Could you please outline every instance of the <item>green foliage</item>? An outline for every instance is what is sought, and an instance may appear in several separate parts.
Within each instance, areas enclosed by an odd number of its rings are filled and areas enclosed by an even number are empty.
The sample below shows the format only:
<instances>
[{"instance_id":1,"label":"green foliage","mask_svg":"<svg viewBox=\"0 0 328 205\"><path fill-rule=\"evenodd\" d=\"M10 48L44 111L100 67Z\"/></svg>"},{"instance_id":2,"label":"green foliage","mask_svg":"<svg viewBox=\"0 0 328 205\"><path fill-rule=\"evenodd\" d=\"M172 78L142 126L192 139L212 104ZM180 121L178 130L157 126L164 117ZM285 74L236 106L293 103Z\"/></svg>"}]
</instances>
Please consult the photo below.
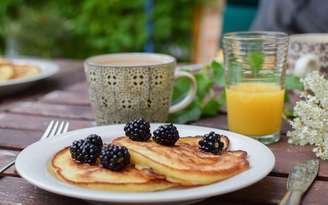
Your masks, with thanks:
<instances>
[{"instance_id":1,"label":"green foliage","mask_svg":"<svg viewBox=\"0 0 328 205\"><path fill-rule=\"evenodd\" d=\"M207 95L209 91L212 87L213 83L211 79L207 73L207 71L206 70L202 70L204 71L195 74L194 76L196 80L197 84L197 96L201 99L202 99Z\"/></svg>"},{"instance_id":2,"label":"green foliage","mask_svg":"<svg viewBox=\"0 0 328 205\"><path fill-rule=\"evenodd\" d=\"M294 114L292 103L291 103L289 95L295 90L300 90L300 91L304 90L304 85L301 81L299 77L292 74L288 74L290 75L286 75L285 80L285 104L284 115L287 119L291 119L295 117Z\"/></svg>"},{"instance_id":3,"label":"green foliage","mask_svg":"<svg viewBox=\"0 0 328 205\"><path fill-rule=\"evenodd\" d=\"M203 115L206 116L215 116L220 108L221 106L220 102L218 100L215 96L212 96L204 106L202 112Z\"/></svg>"},{"instance_id":4,"label":"green foliage","mask_svg":"<svg viewBox=\"0 0 328 205\"><path fill-rule=\"evenodd\" d=\"M15 52L19 54L28 54L34 56L45 56L43 57L59 56L61 52L61 49L65 49L66 52L77 52L71 48L66 46L73 39L70 35L70 26L66 20L59 15L57 10L52 7L48 8L43 7L38 13L28 7L23 7L19 9L22 16L29 16L29 18L24 18L17 20L12 20L2 31L11 41L15 41ZM40 28L42 28L42 35L40 35ZM59 44L62 47L58 47Z\"/></svg>"},{"instance_id":5,"label":"green foliage","mask_svg":"<svg viewBox=\"0 0 328 205\"><path fill-rule=\"evenodd\" d=\"M146 28L146 16L144 9L146 0L86 0L82 1L74 0L49 0L45 1L27 0L1 0L0 7L0 41L4 42L5 36L15 36L21 44L23 54L35 54L37 49L37 55L48 57L57 57L82 58L101 53L143 51L147 37ZM159 0L154 0L154 6L152 17L154 24L154 33L153 40L155 47L155 52L171 53L181 60L186 60L190 59L192 23L192 11L195 5L203 1L197 0L161 1ZM47 43L44 39L51 41ZM52 21L42 21L48 19ZM7 29L13 27L17 29Z\"/></svg>"},{"instance_id":6,"label":"green foliage","mask_svg":"<svg viewBox=\"0 0 328 205\"><path fill-rule=\"evenodd\" d=\"M177 123L185 123L195 121L202 117L209 116L215 116L218 112L225 101L222 96L218 98L215 94L214 90L214 86L224 86L224 70L222 65L214 61L213 60L212 64L204 66L200 71L194 74L198 87L195 99L191 105L184 110L169 116L169 121ZM186 79L180 79L175 83L172 100L174 104L175 103L182 99L186 94L190 86L190 82Z\"/></svg>"},{"instance_id":7,"label":"green foliage","mask_svg":"<svg viewBox=\"0 0 328 205\"><path fill-rule=\"evenodd\" d=\"M250 65L252 72L253 76L257 76L259 72L262 68L262 66L264 62L264 54L262 52L256 51L248 54L247 59L249 65Z\"/></svg>"},{"instance_id":8,"label":"green foliage","mask_svg":"<svg viewBox=\"0 0 328 205\"><path fill-rule=\"evenodd\" d=\"M304 86L302 82L301 82L299 77L294 75L293 75L289 74L291 75L286 75L285 82L285 89L288 90L295 90L293 89L299 90L303 90L304 88Z\"/></svg>"},{"instance_id":9,"label":"green foliage","mask_svg":"<svg viewBox=\"0 0 328 205\"><path fill-rule=\"evenodd\" d=\"M213 61L211 64L211 66L213 70L213 80L220 86L224 86L224 76L225 76L223 64L216 62L218 61Z\"/></svg>"},{"instance_id":10,"label":"green foliage","mask_svg":"<svg viewBox=\"0 0 328 205\"><path fill-rule=\"evenodd\" d=\"M202 110L201 111L201 106L197 99L195 99L190 106L188 106L185 110L178 112L174 114L169 115L169 121L172 122L177 123L181 123L181 124L198 120L201 116Z\"/></svg>"}]
</instances>

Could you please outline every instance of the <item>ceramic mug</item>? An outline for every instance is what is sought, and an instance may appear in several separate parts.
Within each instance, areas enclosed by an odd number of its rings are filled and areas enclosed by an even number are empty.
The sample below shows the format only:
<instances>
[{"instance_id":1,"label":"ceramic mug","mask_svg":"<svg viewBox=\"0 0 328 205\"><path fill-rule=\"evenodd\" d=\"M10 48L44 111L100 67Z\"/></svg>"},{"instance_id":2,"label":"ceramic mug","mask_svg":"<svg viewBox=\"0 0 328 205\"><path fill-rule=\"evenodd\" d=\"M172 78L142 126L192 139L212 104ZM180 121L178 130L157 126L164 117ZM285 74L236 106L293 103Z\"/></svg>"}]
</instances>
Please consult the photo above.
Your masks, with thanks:
<instances>
[{"instance_id":1,"label":"ceramic mug","mask_svg":"<svg viewBox=\"0 0 328 205\"><path fill-rule=\"evenodd\" d=\"M140 53L120 53L116 54L108 54L91 57L86 60L84 64L85 72L88 84L89 95L96 118L97 125L122 123L142 117L147 120L153 122L166 122L169 113L175 113L187 107L193 100L196 93L197 87L195 78L190 74L186 72L175 70L176 66L176 61L174 57L162 54ZM188 93L181 101L176 104L171 106L171 97L174 80L181 77L185 77L189 79L192 84Z\"/></svg>"},{"instance_id":2,"label":"ceramic mug","mask_svg":"<svg viewBox=\"0 0 328 205\"><path fill-rule=\"evenodd\" d=\"M293 69L295 74L301 77L304 77L306 73L312 70L323 70L321 71L327 70L328 66L328 34L312 33L307 34L301 34L291 35L290 38L288 59L289 67Z\"/></svg>"}]
</instances>

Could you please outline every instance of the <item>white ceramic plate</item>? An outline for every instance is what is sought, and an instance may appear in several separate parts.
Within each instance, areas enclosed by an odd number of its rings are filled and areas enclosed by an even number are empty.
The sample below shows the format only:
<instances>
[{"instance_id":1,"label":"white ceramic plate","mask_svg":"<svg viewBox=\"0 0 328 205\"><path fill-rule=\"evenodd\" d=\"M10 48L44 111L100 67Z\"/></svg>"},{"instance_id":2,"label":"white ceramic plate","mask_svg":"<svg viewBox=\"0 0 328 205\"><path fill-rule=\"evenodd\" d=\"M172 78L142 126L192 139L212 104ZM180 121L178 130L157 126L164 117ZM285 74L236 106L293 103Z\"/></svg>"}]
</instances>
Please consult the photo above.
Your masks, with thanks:
<instances>
[{"instance_id":1,"label":"white ceramic plate","mask_svg":"<svg viewBox=\"0 0 328 205\"><path fill-rule=\"evenodd\" d=\"M112 125L82 129L69 132L55 138L37 142L29 146L20 153L16 161L16 168L19 174L29 182L34 185L42 189L59 194L91 201L98 202L125 203L124 204L134 203L147 204L164 204L181 202L186 203L234 191L248 186L264 178L273 168L275 161L273 153L264 145L257 141L245 136L230 132L217 129L203 127L184 125L176 125L181 136L191 136L203 134L213 131L227 135L231 142L231 150L236 150L240 149L245 151L249 154L250 169L238 175L223 181L209 185L183 189L174 189L156 192L138 193L109 192L92 190L78 187L61 182L49 173L47 168L49 162L55 153L61 149L71 144L73 140L86 137L88 135L94 133L100 135L105 142L110 142L113 138L124 135L123 129L124 125ZM160 124L151 124L151 130L156 129Z\"/></svg>"},{"instance_id":2,"label":"white ceramic plate","mask_svg":"<svg viewBox=\"0 0 328 205\"><path fill-rule=\"evenodd\" d=\"M16 64L26 64L35 65L39 67L41 71L39 74L32 76L24 78L4 81L0 81L0 95L2 95L12 93L26 88L36 81L47 78L55 74L58 70L58 65L50 61L46 60L36 59L32 59L18 58L16 59L8 59L11 61L15 63Z\"/></svg>"}]
</instances>

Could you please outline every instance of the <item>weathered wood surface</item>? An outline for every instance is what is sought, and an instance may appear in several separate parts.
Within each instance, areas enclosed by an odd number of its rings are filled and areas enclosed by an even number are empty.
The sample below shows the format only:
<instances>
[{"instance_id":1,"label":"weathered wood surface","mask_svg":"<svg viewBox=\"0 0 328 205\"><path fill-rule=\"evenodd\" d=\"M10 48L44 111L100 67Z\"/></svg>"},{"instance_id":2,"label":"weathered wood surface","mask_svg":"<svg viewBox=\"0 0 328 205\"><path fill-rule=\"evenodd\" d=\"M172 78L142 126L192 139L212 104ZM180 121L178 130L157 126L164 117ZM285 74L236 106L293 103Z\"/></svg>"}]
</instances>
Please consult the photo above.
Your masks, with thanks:
<instances>
[{"instance_id":1,"label":"weathered wood surface","mask_svg":"<svg viewBox=\"0 0 328 205\"><path fill-rule=\"evenodd\" d=\"M88 99L87 88L81 62L62 60L55 61L60 64L61 68L60 72L55 76L50 79L42 81L27 91L22 92L0 98L0 149L17 152L39 139L42 133L50 121L54 119L64 119L70 121L70 129L77 129L86 127L95 126L93 113ZM283 195L285 191L287 177L292 166L307 159L311 159L315 157L310 146L297 146L288 144L285 134L290 127L285 123L282 130L283 136L281 141L273 145L269 146L275 155L276 159L276 165L274 169L268 177L256 184L245 189L232 193L221 196L213 197L197 204L221 204L225 205L260 204L276 204ZM63 205L74 204L88 204L83 201L53 194L34 187L21 178L15 171L15 167L10 167L3 175L0 179L0 204L20 204L24 205L59 204ZM325 194L328 190L328 163L321 160L320 171L315 183L306 195L302 204L326 204L326 199ZM203 119L192 124L216 128L226 129L226 116L224 112L217 116Z\"/></svg>"},{"instance_id":2,"label":"weathered wood surface","mask_svg":"<svg viewBox=\"0 0 328 205\"><path fill-rule=\"evenodd\" d=\"M214 197L211 198L198 203L196 205L214 205L218 204L229 205L243 205L247 204L256 205L270 205L277 204L284 194L286 189L286 178L278 177L267 177L259 182L247 188L232 193ZM86 205L88 203L81 200L65 197L47 192L37 188L31 185L23 179L16 177L11 177L7 176L0 179L0 197L1 201L0 204L5 205L21 204L26 205L48 205L55 204L66 205L77 204ZM303 205L313 204L317 205L326 203L326 198L324 194L328 192L328 183L324 181L316 181L304 198Z\"/></svg>"}]
</instances>

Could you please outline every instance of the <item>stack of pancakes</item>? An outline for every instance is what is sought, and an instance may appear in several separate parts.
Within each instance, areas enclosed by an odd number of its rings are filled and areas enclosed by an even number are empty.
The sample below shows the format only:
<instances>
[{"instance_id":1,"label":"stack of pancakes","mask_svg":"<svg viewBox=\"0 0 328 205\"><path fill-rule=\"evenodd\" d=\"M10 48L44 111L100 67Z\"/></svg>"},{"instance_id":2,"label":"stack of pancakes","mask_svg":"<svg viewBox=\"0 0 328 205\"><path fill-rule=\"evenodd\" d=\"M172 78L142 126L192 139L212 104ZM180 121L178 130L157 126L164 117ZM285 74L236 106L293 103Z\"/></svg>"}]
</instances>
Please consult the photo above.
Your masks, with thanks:
<instances>
[{"instance_id":1,"label":"stack of pancakes","mask_svg":"<svg viewBox=\"0 0 328 205\"><path fill-rule=\"evenodd\" d=\"M113 144L121 145L127 147L131 156L131 161L132 165L120 172L116 172L102 168L97 165L81 164L74 162L70 155L69 148L63 149L54 156L50 164L50 168L56 177L62 181L82 187L110 191L120 191L141 192L162 190L174 187L186 187L209 184L226 179L244 171L250 167L247 158L247 153L243 151L228 151L229 145L229 139L221 136L221 140L224 144L223 152L218 155L204 152L199 149L198 143L201 137L186 137L180 138L174 146L170 147L157 144L153 141L143 142L133 141L126 137L120 137L113 140Z\"/></svg>"},{"instance_id":2,"label":"stack of pancakes","mask_svg":"<svg viewBox=\"0 0 328 205\"><path fill-rule=\"evenodd\" d=\"M17 64L11 61L4 59L0 58L0 81L10 80L17 79L34 76L40 73L41 72L40 68L34 65L21 64Z\"/></svg>"}]
</instances>

